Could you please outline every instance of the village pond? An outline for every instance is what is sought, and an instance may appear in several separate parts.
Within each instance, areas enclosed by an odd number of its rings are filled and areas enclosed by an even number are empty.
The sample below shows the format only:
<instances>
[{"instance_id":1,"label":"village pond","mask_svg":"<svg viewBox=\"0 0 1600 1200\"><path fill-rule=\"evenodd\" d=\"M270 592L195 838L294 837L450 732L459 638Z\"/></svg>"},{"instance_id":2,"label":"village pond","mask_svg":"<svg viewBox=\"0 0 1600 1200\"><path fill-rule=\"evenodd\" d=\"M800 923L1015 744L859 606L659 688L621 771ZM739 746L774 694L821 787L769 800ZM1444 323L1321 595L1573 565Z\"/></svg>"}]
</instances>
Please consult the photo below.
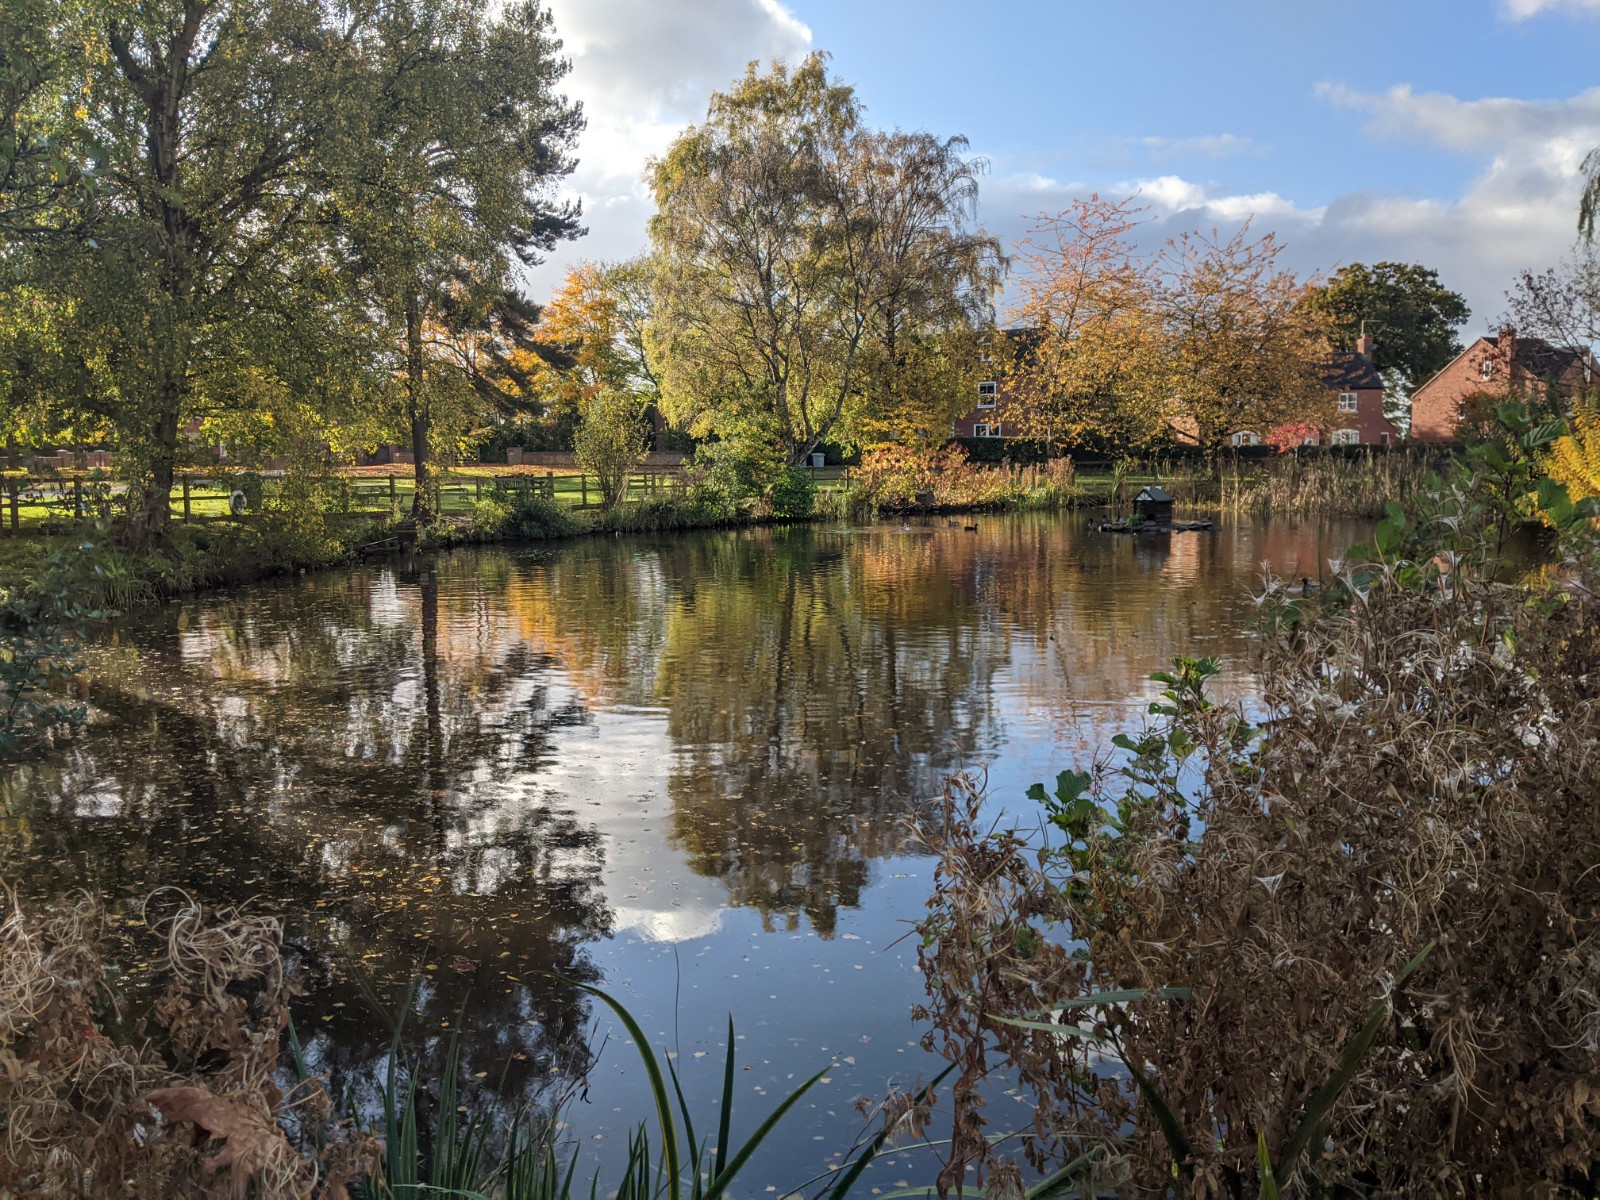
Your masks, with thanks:
<instances>
[{"instance_id":1,"label":"village pond","mask_svg":"<svg viewBox=\"0 0 1600 1200\"><path fill-rule=\"evenodd\" d=\"M0 877L31 899L86 888L133 917L141 899L161 887L280 914L307 990L296 1016L311 1059L359 1095L380 1080L390 1037L354 983L359 972L392 998L418 979L411 1027L421 1036L462 1029L464 1070L493 1104L541 1100L552 1080L589 1078L565 1116L587 1162L600 1163L650 1109L642 1072L621 1028L565 979L599 983L631 1007L655 1042L676 1053L691 1104L712 1124L729 1012L738 1026L736 1140L812 1071L834 1064L746 1177L789 1187L839 1161L862 1124L852 1102L937 1071L907 1013L923 995L911 930L929 893L932 864L917 842L914 817L958 769L985 773L994 810L1029 816L1026 786L1109 750L1112 735L1138 726L1157 688L1147 678L1178 653L1221 657L1224 693L1249 694L1249 631L1263 562L1287 577L1316 576L1364 530L1346 522L1225 523L1218 532L1114 537L1070 514L982 517L975 532L944 521L779 528L462 550L202 596L122 621L94 652L101 705L90 728L69 749L0 773ZM864 1193L928 1180L916 1163L890 1154L861 1185Z\"/></svg>"}]
</instances>

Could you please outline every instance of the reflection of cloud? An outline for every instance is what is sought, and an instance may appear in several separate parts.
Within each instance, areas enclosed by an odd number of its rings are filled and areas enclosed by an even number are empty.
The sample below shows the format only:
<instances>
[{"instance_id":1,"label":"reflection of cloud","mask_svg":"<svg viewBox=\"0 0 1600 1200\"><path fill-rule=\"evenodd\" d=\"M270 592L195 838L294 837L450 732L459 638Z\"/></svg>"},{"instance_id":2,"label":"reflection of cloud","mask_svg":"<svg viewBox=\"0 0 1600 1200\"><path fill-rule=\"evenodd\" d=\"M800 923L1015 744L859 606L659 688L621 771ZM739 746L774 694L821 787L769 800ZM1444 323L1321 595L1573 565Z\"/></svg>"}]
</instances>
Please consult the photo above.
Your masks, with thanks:
<instances>
[{"instance_id":1,"label":"reflection of cloud","mask_svg":"<svg viewBox=\"0 0 1600 1200\"><path fill-rule=\"evenodd\" d=\"M601 889L610 903L616 931L635 931L653 941L682 942L708 936L720 929L729 894L721 882L699 875L666 843L672 815L666 780L673 760L665 712L656 715L636 708L623 713L599 710L591 727L569 733L563 749L547 767L526 780L523 787L551 795L600 834L604 845Z\"/></svg>"}]
</instances>

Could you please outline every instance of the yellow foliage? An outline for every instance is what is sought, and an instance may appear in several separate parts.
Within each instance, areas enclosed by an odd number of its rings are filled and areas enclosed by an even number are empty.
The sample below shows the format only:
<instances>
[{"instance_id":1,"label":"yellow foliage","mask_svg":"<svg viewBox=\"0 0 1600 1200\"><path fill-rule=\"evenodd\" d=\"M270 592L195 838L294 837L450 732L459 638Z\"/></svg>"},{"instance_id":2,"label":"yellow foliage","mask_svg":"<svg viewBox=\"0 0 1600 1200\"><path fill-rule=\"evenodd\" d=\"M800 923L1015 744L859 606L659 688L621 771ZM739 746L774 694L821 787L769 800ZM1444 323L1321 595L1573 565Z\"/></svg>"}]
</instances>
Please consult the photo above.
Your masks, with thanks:
<instances>
[{"instance_id":1,"label":"yellow foliage","mask_svg":"<svg viewBox=\"0 0 1600 1200\"><path fill-rule=\"evenodd\" d=\"M1575 502L1587 498L1600 496L1600 404L1580 404L1575 409L1570 422L1570 433L1556 440L1552 446L1547 466L1550 477L1567 486L1569 497Z\"/></svg>"}]
</instances>

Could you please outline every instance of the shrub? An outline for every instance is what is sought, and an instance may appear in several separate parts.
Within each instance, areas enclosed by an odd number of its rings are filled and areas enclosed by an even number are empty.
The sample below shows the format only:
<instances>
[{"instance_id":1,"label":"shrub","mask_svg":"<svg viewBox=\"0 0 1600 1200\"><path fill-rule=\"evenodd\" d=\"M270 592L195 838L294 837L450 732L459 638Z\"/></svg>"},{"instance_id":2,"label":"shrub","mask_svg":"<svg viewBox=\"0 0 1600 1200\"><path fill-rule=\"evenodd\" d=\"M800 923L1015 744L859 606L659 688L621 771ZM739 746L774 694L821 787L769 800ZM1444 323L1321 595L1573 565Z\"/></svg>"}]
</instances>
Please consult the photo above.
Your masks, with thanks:
<instances>
[{"instance_id":1,"label":"shrub","mask_svg":"<svg viewBox=\"0 0 1600 1200\"><path fill-rule=\"evenodd\" d=\"M574 436L575 457L580 467L597 475L605 509L616 508L625 497L628 476L646 456L645 428L642 411L633 397L623 392L607 390L592 397Z\"/></svg>"},{"instance_id":2,"label":"shrub","mask_svg":"<svg viewBox=\"0 0 1600 1200\"><path fill-rule=\"evenodd\" d=\"M501 532L517 537L538 540L570 536L579 531L580 525L570 512L556 500L528 490L497 490L483 504L493 503L498 509L505 509L505 515L499 526ZM474 519L476 523L477 513L475 508Z\"/></svg>"},{"instance_id":3,"label":"shrub","mask_svg":"<svg viewBox=\"0 0 1600 1200\"><path fill-rule=\"evenodd\" d=\"M1600 558L1580 511L1563 524L1563 568L1528 584L1501 581L1500 516L1527 485L1515 454L1499 451L1390 512L1370 550L1356 550L1321 600L1269 584L1258 674L1266 720L1207 694L1216 660L1183 660L1157 678L1164 690L1143 733L1114 739L1125 758L1031 789L1055 835L1050 852L984 821L974 787L954 785L946 807L935 893L921 931L934 1044L959 1065L954 1178L989 1155L975 1095L997 1049L1035 1100L1035 1154L1075 1162L1085 1194L1276 1195L1279 1184L1313 1196L1556 1195L1594 1178L1600 1159L1594 1080L1600 1072L1600 886L1591 849L1600 842L1600 707Z\"/></svg>"},{"instance_id":4,"label":"shrub","mask_svg":"<svg viewBox=\"0 0 1600 1200\"><path fill-rule=\"evenodd\" d=\"M473 508L470 524L470 531L476 537L487 540L502 536L511 525L513 514L512 506L503 499L492 497L476 502Z\"/></svg>"},{"instance_id":5,"label":"shrub","mask_svg":"<svg viewBox=\"0 0 1600 1200\"><path fill-rule=\"evenodd\" d=\"M790 466L781 472L771 486L769 494L773 515L781 519L805 519L814 514L817 491L815 482L809 473L800 467Z\"/></svg>"}]
</instances>

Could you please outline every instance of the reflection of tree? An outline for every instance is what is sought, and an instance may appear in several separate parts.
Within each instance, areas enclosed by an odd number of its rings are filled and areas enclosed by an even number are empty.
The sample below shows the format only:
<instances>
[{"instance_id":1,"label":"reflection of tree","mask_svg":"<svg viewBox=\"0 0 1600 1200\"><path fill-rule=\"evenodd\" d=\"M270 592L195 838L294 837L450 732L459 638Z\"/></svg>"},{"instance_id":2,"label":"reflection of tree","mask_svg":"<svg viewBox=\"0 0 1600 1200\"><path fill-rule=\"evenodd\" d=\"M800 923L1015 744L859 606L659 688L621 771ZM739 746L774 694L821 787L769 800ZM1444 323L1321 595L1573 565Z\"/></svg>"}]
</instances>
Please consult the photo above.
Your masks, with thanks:
<instances>
[{"instance_id":1,"label":"reflection of tree","mask_svg":"<svg viewBox=\"0 0 1600 1200\"><path fill-rule=\"evenodd\" d=\"M358 969L396 995L415 970L425 970L413 1018L415 1029L435 1036L467 1009L467 1069L485 1070L517 1096L555 1065L569 1073L584 1066L584 1005L568 987L550 985L539 972L593 979L583 945L609 931L610 916L596 887L602 855L596 831L528 790L562 728L587 721L582 705L554 681L551 666L498 618L457 559L407 581L359 574L342 584L263 591L199 606L197 622L182 615L142 655L149 701L121 692L104 697L107 716L90 738L59 761L25 768L0 782L2 805L20 836L0 845L0 875L41 894L75 886L129 899L170 884L212 903L251 902L281 911L320 984L312 1003L313 1052L344 1076L376 1070L389 1038L362 1003L350 976Z\"/></svg>"},{"instance_id":2,"label":"reflection of tree","mask_svg":"<svg viewBox=\"0 0 1600 1200\"><path fill-rule=\"evenodd\" d=\"M601 708L648 711L635 728L668 735L659 764L672 805L671 838L692 867L777 924L806 920L825 932L861 897L871 860L900 852L911 804L937 792L950 768L999 749L1019 711L1069 753L1093 754L1175 652L1218 653L1238 667L1252 610L1246 590L1264 559L1286 573L1315 573L1322 547L1343 548L1350 535L1279 523L1162 539L1093 535L1058 517L981 518L976 533L945 525L769 529L645 540L589 540L550 551L477 550L441 556L415 568L319 576L176 608L140 632L138 672L122 671L107 719L69 752L0 776L0 876L37 894L75 885L126 898L172 883L219 904L253 898L281 910L320 974L318 1053L352 1073L380 1061L385 1041L335 962L357 960L391 993L421 964L434 964L418 1002L417 1027L438 1030L471 998L471 1062L520 1086L541 1062L580 1066L583 1048L561 1049L585 1012L569 991L514 981L540 970L592 977L584 946L610 929L600 838L545 781L580 750L562 739Z\"/></svg>"}]
</instances>

